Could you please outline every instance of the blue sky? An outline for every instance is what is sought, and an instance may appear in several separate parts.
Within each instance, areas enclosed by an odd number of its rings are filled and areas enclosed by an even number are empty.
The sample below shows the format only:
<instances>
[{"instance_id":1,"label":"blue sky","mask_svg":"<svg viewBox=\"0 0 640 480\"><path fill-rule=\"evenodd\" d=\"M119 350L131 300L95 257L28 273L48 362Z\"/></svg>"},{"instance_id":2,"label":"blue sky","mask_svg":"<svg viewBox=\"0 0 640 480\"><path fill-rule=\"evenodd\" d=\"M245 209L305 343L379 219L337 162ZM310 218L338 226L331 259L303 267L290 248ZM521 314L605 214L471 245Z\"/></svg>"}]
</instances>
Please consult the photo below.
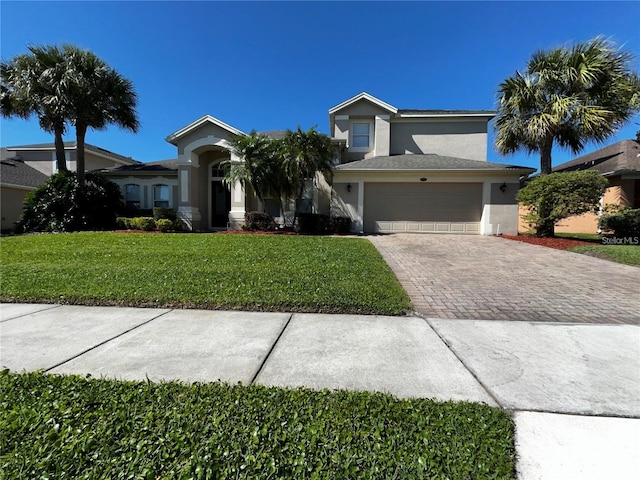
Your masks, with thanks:
<instances>
[{"instance_id":1,"label":"blue sky","mask_svg":"<svg viewBox=\"0 0 640 480\"><path fill-rule=\"evenodd\" d=\"M134 134L111 127L102 132L88 131L87 142L142 161L150 161L176 157L176 148L165 141L165 137L207 113L243 131L317 127L328 134L328 109L363 90L399 108L434 109L494 109L497 84L524 66L533 52L605 35L637 56L640 52L640 2L151 2L16 2L1 0L0 5L0 54L4 61L26 51L26 45L70 43L89 49L134 82L139 98L140 133ZM36 121L1 120L0 141L2 146L53 141L52 136L40 130ZM494 151L490 134L488 160L539 167L538 156L522 154L501 157ZM635 137L640 118L636 118L610 142ZM571 153L554 148L554 166L573 157ZM65 139L74 140L72 129ZM597 148L589 144L585 152Z\"/></svg>"}]
</instances>

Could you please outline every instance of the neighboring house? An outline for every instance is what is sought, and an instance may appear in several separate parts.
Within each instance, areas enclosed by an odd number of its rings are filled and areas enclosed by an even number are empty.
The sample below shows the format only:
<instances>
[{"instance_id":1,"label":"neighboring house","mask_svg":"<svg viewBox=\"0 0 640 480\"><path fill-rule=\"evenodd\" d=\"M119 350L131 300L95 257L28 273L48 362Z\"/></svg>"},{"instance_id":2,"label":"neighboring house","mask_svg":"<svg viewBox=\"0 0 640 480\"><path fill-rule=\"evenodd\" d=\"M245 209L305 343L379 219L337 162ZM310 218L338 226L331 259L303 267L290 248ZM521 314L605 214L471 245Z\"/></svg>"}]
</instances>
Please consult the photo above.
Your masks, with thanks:
<instances>
[{"instance_id":1,"label":"neighboring house","mask_svg":"<svg viewBox=\"0 0 640 480\"><path fill-rule=\"evenodd\" d=\"M19 218L22 209L24 198L29 191L34 190L40 185L46 182L49 176L56 172L57 168L54 143L46 144L23 145L19 146L2 148L2 164L0 174L0 181L2 228L4 230L13 228L14 224ZM85 148L85 163L87 171L140 163L132 159L86 143ZM76 161L75 142L65 142L65 150L67 169L76 170Z\"/></svg>"},{"instance_id":2,"label":"neighboring house","mask_svg":"<svg viewBox=\"0 0 640 480\"><path fill-rule=\"evenodd\" d=\"M597 233L599 216L608 208L615 207L623 207L640 208L640 144L634 140L623 140L582 156L553 168L553 172L564 172L582 170L596 170L609 180L609 184L601 201L601 208L599 213L588 213L578 216L573 216L562 220L555 226L555 231L561 233ZM521 221L520 231L525 231L529 229L525 222Z\"/></svg>"},{"instance_id":3,"label":"neighboring house","mask_svg":"<svg viewBox=\"0 0 640 480\"><path fill-rule=\"evenodd\" d=\"M44 174L28 165L16 154L7 150L6 148L0 148L0 184L1 230L9 230L13 228L15 222L19 219L22 209L24 199L29 192L34 190L40 185L46 182L48 177Z\"/></svg>"},{"instance_id":4,"label":"neighboring house","mask_svg":"<svg viewBox=\"0 0 640 480\"><path fill-rule=\"evenodd\" d=\"M318 177L309 199L312 212L351 216L354 231L371 233L395 231L474 234L517 233L518 212L515 197L521 176L531 174L534 169L486 162L488 122L496 112L483 111L400 110L366 93L361 93L329 110L330 132L336 151L336 168L332 187ZM178 216L192 229L205 231L229 226L236 228L243 224L245 211L269 209L237 184L228 189L223 184L224 171L220 162L237 159L231 148L232 139L245 133L207 114L167 137L167 141L178 148L175 170L149 180L141 171L129 172L138 167L123 167L111 170L108 175L123 187L129 184L132 192L138 192L148 208L153 197L150 189L160 181L169 186L170 206L177 206ZM132 201L139 197L132 193Z\"/></svg>"}]
</instances>

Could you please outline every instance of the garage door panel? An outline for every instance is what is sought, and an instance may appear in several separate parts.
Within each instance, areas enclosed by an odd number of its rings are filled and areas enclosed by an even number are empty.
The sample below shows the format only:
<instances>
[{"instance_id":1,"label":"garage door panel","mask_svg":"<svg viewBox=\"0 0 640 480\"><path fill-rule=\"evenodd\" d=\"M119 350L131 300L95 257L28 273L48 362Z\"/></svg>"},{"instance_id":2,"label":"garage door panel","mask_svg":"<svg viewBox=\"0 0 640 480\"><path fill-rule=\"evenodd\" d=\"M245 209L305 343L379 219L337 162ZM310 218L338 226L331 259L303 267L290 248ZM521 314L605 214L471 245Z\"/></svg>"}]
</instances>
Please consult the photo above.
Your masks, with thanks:
<instances>
[{"instance_id":1,"label":"garage door panel","mask_svg":"<svg viewBox=\"0 0 640 480\"><path fill-rule=\"evenodd\" d=\"M482 213L482 184L413 184L391 183L365 183L364 200L364 231L374 232L475 233L479 233L479 225Z\"/></svg>"}]
</instances>

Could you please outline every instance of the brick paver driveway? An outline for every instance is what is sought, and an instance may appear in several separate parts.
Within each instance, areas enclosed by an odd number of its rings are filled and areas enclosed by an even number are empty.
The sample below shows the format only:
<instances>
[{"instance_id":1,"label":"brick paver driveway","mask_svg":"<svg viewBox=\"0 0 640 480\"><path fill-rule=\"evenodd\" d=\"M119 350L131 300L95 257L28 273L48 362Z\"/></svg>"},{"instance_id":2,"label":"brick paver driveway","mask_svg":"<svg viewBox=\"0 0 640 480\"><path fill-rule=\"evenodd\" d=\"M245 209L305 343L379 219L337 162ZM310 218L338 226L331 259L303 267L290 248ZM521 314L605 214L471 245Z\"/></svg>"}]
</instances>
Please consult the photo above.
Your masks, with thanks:
<instances>
[{"instance_id":1,"label":"brick paver driveway","mask_svg":"<svg viewBox=\"0 0 640 480\"><path fill-rule=\"evenodd\" d=\"M488 236L464 236L423 234L395 234L368 237L381 253L411 297L416 311L423 316L442 318L573 322L640 324L640 268L618 264L587 256Z\"/></svg>"}]
</instances>

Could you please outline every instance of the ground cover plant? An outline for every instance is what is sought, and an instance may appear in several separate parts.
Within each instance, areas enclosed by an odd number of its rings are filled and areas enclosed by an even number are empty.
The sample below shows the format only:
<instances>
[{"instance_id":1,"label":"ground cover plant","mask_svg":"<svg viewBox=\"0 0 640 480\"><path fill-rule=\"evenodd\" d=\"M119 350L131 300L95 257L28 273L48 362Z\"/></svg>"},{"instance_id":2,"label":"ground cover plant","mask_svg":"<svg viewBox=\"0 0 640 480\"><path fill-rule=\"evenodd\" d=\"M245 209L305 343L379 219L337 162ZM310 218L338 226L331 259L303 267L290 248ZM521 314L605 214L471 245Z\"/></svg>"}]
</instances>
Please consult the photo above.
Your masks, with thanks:
<instances>
[{"instance_id":1,"label":"ground cover plant","mask_svg":"<svg viewBox=\"0 0 640 480\"><path fill-rule=\"evenodd\" d=\"M385 394L364 392L296 390L216 383L187 385L179 383L126 382L75 376L55 376L38 373L16 374L5 371L0 374L0 383L3 393L0 405L0 478L139 478L143 479L174 478L265 478L280 479L303 478L355 478L506 479L515 478L514 425L506 412L486 405L462 402L440 402L424 399L400 400Z\"/></svg>"},{"instance_id":2,"label":"ground cover plant","mask_svg":"<svg viewBox=\"0 0 640 480\"><path fill-rule=\"evenodd\" d=\"M370 242L365 239L298 236L188 234L153 235L140 233L80 232L71 234L30 235L0 238L2 285L0 300L6 302L49 302L96 305L157 306L216 309L384 314L401 314L411 307L409 299L392 272Z\"/></svg>"}]
</instances>

